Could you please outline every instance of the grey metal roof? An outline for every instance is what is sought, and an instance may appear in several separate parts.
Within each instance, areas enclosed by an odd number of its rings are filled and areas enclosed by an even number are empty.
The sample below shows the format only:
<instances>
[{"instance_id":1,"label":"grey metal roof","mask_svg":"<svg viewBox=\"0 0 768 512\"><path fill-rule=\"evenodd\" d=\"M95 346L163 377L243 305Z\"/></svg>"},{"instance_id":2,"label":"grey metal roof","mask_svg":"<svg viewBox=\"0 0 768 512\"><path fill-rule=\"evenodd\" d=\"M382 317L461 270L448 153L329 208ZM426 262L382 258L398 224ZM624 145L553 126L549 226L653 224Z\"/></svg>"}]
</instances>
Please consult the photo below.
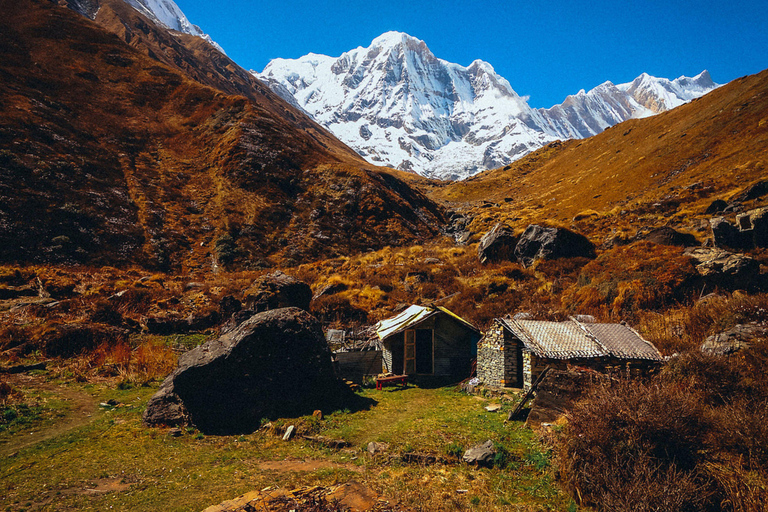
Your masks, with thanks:
<instances>
[{"instance_id":1,"label":"grey metal roof","mask_svg":"<svg viewBox=\"0 0 768 512\"><path fill-rule=\"evenodd\" d=\"M565 359L607 357L626 359L663 360L662 356L653 345L628 326L621 324L582 323L574 319L562 322L537 321L533 320L518 320L506 318L498 320L509 330L530 350L539 357L554 359Z\"/></svg>"},{"instance_id":2,"label":"grey metal roof","mask_svg":"<svg viewBox=\"0 0 768 512\"><path fill-rule=\"evenodd\" d=\"M626 359L664 360L662 356L656 348L648 341L644 339L633 329L627 325L621 324L581 323L580 325L593 336L615 357Z\"/></svg>"},{"instance_id":3,"label":"grey metal roof","mask_svg":"<svg viewBox=\"0 0 768 512\"><path fill-rule=\"evenodd\" d=\"M540 357L557 359L588 358L606 356L605 351L599 344L574 322L570 321L562 322L505 319L503 321L510 330L533 352Z\"/></svg>"}]
</instances>

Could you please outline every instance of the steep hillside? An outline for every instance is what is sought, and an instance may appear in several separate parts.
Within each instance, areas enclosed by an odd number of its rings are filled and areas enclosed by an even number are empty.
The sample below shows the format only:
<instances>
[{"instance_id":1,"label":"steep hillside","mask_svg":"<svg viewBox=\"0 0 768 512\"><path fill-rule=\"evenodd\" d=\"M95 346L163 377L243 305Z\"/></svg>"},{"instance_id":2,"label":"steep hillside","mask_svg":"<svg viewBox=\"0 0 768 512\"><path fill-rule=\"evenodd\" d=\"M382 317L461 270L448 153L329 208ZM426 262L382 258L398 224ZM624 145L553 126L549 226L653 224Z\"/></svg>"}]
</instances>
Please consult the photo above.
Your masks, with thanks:
<instances>
[{"instance_id":1,"label":"steep hillside","mask_svg":"<svg viewBox=\"0 0 768 512\"><path fill-rule=\"evenodd\" d=\"M462 182L447 184L420 182L436 199L463 204L495 202L478 211L478 229L504 217L519 226L534 220L547 220L570 224L575 216L590 221L584 224L585 229L602 226L607 231L622 226L641 227L645 225L666 224L705 230L700 221L710 203L716 199L728 199L760 179L765 179L768 154L768 70L759 74L741 78L698 99L655 117L627 121L588 139L554 143L504 168L486 172Z\"/></svg>"},{"instance_id":2,"label":"steep hillside","mask_svg":"<svg viewBox=\"0 0 768 512\"><path fill-rule=\"evenodd\" d=\"M80 15L49 2L26 0L7 6L0 27L0 186L0 258L4 261L138 265L185 270L265 266L412 242L435 234L442 214L434 204L396 178L372 168L303 115L270 93L246 91L247 95L232 95L227 87L213 88L220 78L210 74L183 45L162 47L177 50L184 63L169 68L152 48L139 43L137 50ZM169 32L139 18L145 38L151 41L165 40ZM108 16L112 3L104 1L97 16ZM191 79L181 73L185 66L201 71ZM191 35L194 40L215 52L206 42Z\"/></svg>"}]
</instances>

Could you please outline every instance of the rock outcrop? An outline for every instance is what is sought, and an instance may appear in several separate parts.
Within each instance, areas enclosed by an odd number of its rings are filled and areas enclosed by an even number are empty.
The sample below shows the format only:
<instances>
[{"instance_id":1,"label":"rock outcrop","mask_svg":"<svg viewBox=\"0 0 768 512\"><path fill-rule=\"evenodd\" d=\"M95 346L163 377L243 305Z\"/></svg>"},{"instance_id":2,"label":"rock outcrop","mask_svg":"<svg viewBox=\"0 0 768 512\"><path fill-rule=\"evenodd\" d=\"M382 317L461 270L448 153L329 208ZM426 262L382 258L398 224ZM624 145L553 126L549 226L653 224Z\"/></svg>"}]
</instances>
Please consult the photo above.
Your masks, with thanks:
<instances>
[{"instance_id":1,"label":"rock outcrop","mask_svg":"<svg viewBox=\"0 0 768 512\"><path fill-rule=\"evenodd\" d=\"M737 249L768 248L768 207L762 207L736 216L735 225L723 217L717 217L710 220L714 242L716 246Z\"/></svg>"},{"instance_id":2,"label":"rock outcrop","mask_svg":"<svg viewBox=\"0 0 768 512\"><path fill-rule=\"evenodd\" d=\"M315 409L332 410L337 400L349 397L351 392L336 379L332 366L330 351L325 341L319 322L307 312L297 308L283 308L256 314L231 332L191 350L180 358L178 369L168 376L149 402L143 418L146 425L177 425L192 424L205 433L222 434L249 433L258 428L263 418L309 414Z\"/></svg>"},{"instance_id":3,"label":"rock outcrop","mask_svg":"<svg viewBox=\"0 0 768 512\"><path fill-rule=\"evenodd\" d=\"M703 353L714 355L728 355L750 347L754 339L768 337L768 328L755 324L739 324L728 330L709 336L703 343L700 348Z\"/></svg>"},{"instance_id":4,"label":"rock outcrop","mask_svg":"<svg viewBox=\"0 0 768 512\"><path fill-rule=\"evenodd\" d=\"M478 248L478 257L481 263L487 263L503 261L510 261L514 259L515 248L517 243L517 239L514 235L511 228L498 222L492 229L481 238Z\"/></svg>"},{"instance_id":5,"label":"rock outcrop","mask_svg":"<svg viewBox=\"0 0 768 512\"><path fill-rule=\"evenodd\" d=\"M546 227L534 224L528 226L516 245L514 253L518 261L526 267L531 266L537 259L555 259L565 257L585 257L592 258L596 255L594 245L584 236L562 228Z\"/></svg>"},{"instance_id":6,"label":"rock outcrop","mask_svg":"<svg viewBox=\"0 0 768 512\"><path fill-rule=\"evenodd\" d=\"M724 250L713 248L696 248L687 250L685 254L693 259L698 273L704 280L706 284L726 289L753 288L760 286L760 264L752 258L743 254L733 253Z\"/></svg>"}]
</instances>

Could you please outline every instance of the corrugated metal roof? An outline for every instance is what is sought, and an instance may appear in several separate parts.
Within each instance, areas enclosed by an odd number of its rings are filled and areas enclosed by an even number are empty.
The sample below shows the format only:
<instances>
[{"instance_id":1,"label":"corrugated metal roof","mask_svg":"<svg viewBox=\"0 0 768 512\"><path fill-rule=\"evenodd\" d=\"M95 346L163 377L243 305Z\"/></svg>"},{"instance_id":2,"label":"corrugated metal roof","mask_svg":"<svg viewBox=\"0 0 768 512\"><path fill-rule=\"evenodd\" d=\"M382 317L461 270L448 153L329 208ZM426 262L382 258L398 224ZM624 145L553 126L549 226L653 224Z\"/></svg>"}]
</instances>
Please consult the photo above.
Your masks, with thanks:
<instances>
[{"instance_id":1,"label":"corrugated metal roof","mask_svg":"<svg viewBox=\"0 0 768 512\"><path fill-rule=\"evenodd\" d=\"M599 344L573 321L555 322L528 320L520 320L504 319L504 323L530 350L540 357L558 359L584 358L601 357L607 355L603 347Z\"/></svg>"},{"instance_id":2,"label":"corrugated metal roof","mask_svg":"<svg viewBox=\"0 0 768 512\"><path fill-rule=\"evenodd\" d=\"M443 307L428 307L412 305L399 314L391 318L378 322L374 328L380 340L383 340L388 337L403 331L422 322L427 319L440 312L445 313L469 328L479 332L474 326L454 313Z\"/></svg>"},{"instance_id":3,"label":"corrugated metal roof","mask_svg":"<svg viewBox=\"0 0 768 512\"><path fill-rule=\"evenodd\" d=\"M662 356L653 345L628 326L620 324L603 324L578 322L574 319L562 322L553 322L529 320L500 319L504 326L519 338L527 348L541 358L562 359L603 357L613 357L625 359L663 360Z\"/></svg>"},{"instance_id":4,"label":"corrugated metal roof","mask_svg":"<svg viewBox=\"0 0 768 512\"><path fill-rule=\"evenodd\" d=\"M656 348L648 341L644 339L633 329L628 326L620 324L611 324L585 323L580 325L593 336L615 357L626 359L664 360L662 356Z\"/></svg>"}]
</instances>

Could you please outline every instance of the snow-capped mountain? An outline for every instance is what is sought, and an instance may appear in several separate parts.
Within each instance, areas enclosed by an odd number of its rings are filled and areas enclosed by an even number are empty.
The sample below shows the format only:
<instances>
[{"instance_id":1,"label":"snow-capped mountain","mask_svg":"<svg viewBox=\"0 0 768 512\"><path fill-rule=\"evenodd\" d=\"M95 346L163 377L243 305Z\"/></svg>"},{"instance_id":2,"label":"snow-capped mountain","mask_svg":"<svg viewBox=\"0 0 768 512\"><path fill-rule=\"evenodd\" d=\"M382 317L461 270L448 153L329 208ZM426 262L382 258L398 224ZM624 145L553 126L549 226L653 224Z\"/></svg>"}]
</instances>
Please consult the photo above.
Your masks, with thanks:
<instances>
[{"instance_id":1,"label":"snow-capped mountain","mask_svg":"<svg viewBox=\"0 0 768 512\"><path fill-rule=\"evenodd\" d=\"M631 83L616 86L608 82L588 92L582 91L551 109L533 109L512 88L507 80L497 74L489 63L477 60L467 67L445 61L434 56L423 41L399 32L388 32L375 39L368 48L358 47L337 58L311 53L298 59L275 59L260 73L252 72L287 100L300 106L339 138L371 162L417 172L426 176L447 179L461 179L486 169L502 166L557 139L587 137L617 123L633 117L644 117L673 107L702 95L716 86L706 72L694 78L682 77L674 81L642 75Z\"/></svg>"},{"instance_id":2,"label":"snow-capped mountain","mask_svg":"<svg viewBox=\"0 0 768 512\"><path fill-rule=\"evenodd\" d=\"M199 26L192 24L178 6L171 0L124 0L130 5L143 14L154 21L172 30L183 33L203 38L220 51L225 53L221 46L212 40L210 36L202 31Z\"/></svg>"}]
</instances>

